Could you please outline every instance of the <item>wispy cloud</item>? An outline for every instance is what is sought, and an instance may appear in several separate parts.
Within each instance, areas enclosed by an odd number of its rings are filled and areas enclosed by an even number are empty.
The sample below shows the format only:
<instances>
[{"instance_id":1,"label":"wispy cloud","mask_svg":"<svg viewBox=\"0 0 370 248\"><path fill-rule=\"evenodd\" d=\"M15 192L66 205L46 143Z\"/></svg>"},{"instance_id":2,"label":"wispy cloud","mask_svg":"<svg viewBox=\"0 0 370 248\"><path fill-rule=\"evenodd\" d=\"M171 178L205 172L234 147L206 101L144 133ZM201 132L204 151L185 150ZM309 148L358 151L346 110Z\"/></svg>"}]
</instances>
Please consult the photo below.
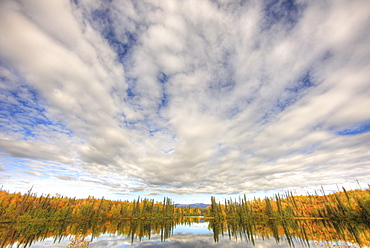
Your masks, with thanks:
<instances>
[{"instance_id":1,"label":"wispy cloud","mask_svg":"<svg viewBox=\"0 0 370 248\"><path fill-rule=\"evenodd\" d=\"M365 107L370 105L369 89L370 53L368 24L370 20L370 2L361 0L351 1L180 1L165 0L161 1L110 1L106 2L80 1L69 2L63 1L1 1L0 6L0 131L0 152L3 157L23 158L29 161L47 161L63 168L63 172L49 171L47 177L56 178L61 184L74 181L78 184L95 185L119 194L121 189L128 192L151 192L145 194L234 194L285 188L348 182L358 180L369 181L369 169L370 111ZM26 168L34 176L39 175L27 163L19 171ZM15 175L3 169L2 173L11 178Z\"/></svg>"}]
</instances>

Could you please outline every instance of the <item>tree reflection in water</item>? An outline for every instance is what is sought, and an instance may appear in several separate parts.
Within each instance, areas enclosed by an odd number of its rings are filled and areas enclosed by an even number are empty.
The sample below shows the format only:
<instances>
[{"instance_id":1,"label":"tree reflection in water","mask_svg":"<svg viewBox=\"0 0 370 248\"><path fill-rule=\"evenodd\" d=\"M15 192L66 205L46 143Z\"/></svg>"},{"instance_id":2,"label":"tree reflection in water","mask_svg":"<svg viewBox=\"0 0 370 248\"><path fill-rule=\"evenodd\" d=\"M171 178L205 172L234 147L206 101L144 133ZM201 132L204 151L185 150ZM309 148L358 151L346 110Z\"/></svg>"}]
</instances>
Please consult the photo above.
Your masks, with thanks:
<instances>
[{"instance_id":1,"label":"tree reflection in water","mask_svg":"<svg viewBox=\"0 0 370 248\"><path fill-rule=\"evenodd\" d=\"M274 238L277 243L285 240L291 247L298 243L307 246L313 245L309 241L317 241L317 244L327 244L328 246L333 243L340 243L343 245L349 244L347 245L370 246L370 230L369 226L363 223L343 222L333 222L322 220L291 220L270 220L264 223L242 222L233 221L221 222L210 221L210 225L214 232L214 241L218 242L220 237L228 235L229 239L237 239L249 241L255 244L255 239L262 239L264 240Z\"/></svg>"},{"instance_id":2,"label":"tree reflection in water","mask_svg":"<svg viewBox=\"0 0 370 248\"><path fill-rule=\"evenodd\" d=\"M283 245L296 246L329 246L335 244L339 247L358 246L370 246L370 227L364 223L332 222L321 220L270 220L263 223L250 221L236 221L230 220L222 222L218 222L212 219L202 221L208 222L208 229L212 231L213 235L197 233L187 233L175 230L178 224L199 227L200 219L167 219L112 221L99 221L75 223L62 222L48 223L27 223L5 224L0 225L0 247L5 247L13 245L17 247L37 247L36 242L42 242L53 237L53 247L69 240L68 247L111 247L105 237L109 234L116 244L121 242L130 246L141 247L148 245L162 247L216 246L221 247L232 247L262 245L271 247L272 239L276 246ZM207 226L203 222L202 227Z\"/></svg>"}]
</instances>

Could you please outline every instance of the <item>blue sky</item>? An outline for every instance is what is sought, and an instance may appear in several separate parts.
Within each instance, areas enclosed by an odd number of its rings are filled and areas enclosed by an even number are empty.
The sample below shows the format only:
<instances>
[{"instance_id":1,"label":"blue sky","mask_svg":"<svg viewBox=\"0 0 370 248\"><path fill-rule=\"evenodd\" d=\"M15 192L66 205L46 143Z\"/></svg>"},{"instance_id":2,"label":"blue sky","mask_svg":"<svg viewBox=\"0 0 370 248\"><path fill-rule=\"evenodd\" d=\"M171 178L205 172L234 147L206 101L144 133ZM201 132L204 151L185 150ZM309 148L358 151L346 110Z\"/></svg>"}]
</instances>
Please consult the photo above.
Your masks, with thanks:
<instances>
[{"instance_id":1,"label":"blue sky","mask_svg":"<svg viewBox=\"0 0 370 248\"><path fill-rule=\"evenodd\" d=\"M114 199L132 199L138 196L159 199L168 196L179 202L209 202L209 196L234 197L244 193L251 197L266 195L290 189L297 192L316 189L323 185L331 189L335 184L353 186L357 180L366 185L370 178L370 75L370 2L365 0L343 1L232 1L225 0L149 1L114 0L110 1L5 1L0 2L0 181L4 188L13 191L26 191L34 184L33 192L85 197L90 195Z\"/></svg>"}]
</instances>

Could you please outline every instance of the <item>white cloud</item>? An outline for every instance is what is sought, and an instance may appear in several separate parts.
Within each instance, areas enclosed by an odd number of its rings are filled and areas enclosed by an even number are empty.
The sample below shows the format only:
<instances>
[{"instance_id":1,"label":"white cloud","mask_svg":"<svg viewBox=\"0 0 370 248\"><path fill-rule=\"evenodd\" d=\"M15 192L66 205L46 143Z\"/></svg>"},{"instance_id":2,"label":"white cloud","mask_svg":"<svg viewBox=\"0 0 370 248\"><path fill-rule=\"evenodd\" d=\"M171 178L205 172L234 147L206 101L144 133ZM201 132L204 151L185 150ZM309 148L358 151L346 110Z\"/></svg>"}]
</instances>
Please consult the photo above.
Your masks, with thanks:
<instances>
[{"instance_id":1,"label":"white cloud","mask_svg":"<svg viewBox=\"0 0 370 248\"><path fill-rule=\"evenodd\" d=\"M1 111L1 155L57 162L67 169L67 173L50 175L62 182L75 178L80 185L102 185L103 189L122 194L120 187L132 192L152 192L146 194L185 194L194 193L211 194L218 193L231 194L292 187L348 182L356 179L369 180L356 169L368 166L367 132L354 135L339 135L345 130L352 130L370 121L370 113L364 106L369 106L369 32L367 28L370 7L368 1L301 2L288 12L282 4L271 10L261 3L249 2L243 5L226 1L218 5L210 1L139 1L116 1L100 3L85 1L77 4L61 1L49 2L40 0L31 4L26 1L2 1L0 11L0 58L1 88L0 101L7 103ZM68 170L74 166L93 179L81 178Z\"/></svg>"}]
</instances>

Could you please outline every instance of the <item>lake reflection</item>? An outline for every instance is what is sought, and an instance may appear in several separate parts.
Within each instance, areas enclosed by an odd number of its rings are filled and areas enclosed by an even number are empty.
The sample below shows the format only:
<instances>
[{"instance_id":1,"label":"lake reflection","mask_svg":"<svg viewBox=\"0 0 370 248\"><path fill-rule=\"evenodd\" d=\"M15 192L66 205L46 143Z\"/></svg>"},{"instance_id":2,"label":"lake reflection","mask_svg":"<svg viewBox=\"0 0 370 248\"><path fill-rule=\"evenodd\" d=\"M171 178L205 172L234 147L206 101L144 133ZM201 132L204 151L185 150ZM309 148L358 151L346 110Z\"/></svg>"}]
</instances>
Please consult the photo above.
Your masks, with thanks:
<instances>
[{"instance_id":1,"label":"lake reflection","mask_svg":"<svg viewBox=\"0 0 370 248\"><path fill-rule=\"evenodd\" d=\"M163 220L107 221L100 221L80 223L70 223L60 222L56 223L18 224L0 225L1 239L0 247L68 247L115 247L224 247L344 247L368 247L370 238L370 227L364 224L354 223L339 223L324 221L302 220L291 220L267 221L263 223L239 222L235 221L217 222L211 219L188 219L174 220L169 219Z\"/></svg>"}]
</instances>

